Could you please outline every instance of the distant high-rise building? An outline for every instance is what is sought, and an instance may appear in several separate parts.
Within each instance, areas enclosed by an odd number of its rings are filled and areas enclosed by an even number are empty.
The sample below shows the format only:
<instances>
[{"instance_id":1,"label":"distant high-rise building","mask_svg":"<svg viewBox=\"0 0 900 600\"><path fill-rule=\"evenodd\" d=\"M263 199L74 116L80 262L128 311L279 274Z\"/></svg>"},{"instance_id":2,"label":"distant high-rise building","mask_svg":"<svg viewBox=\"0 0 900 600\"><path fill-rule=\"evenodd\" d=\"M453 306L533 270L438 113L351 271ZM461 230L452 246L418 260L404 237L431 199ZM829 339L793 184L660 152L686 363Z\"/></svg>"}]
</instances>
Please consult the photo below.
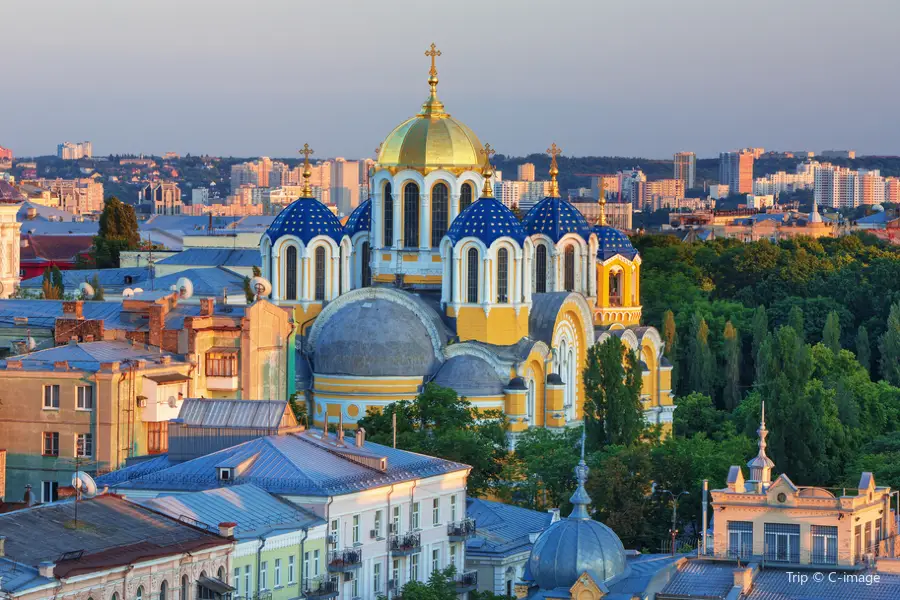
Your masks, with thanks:
<instances>
[{"instance_id":1,"label":"distant high-rise building","mask_svg":"<svg viewBox=\"0 0 900 600\"><path fill-rule=\"evenodd\" d=\"M182 214L183 204L181 198L181 191L176 182L161 182L147 183L139 194L139 202L149 205L151 214L174 215L178 215Z\"/></svg>"},{"instance_id":2,"label":"distant high-rise building","mask_svg":"<svg viewBox=\"0 0 900 600\"><path fill-rule=\"evenodd\" d=\"M754 153L748 150L720 153L719 164L719 183L728 185L731 194L745 194L753 192L753 175Z\"/></svg>"},{"instance_id":3,"label":"distant high-rise building","mask_svg":"<svg viewBox=\"0 0 900 600\"><path fill-rule=\"evenodd\" d=\"M820 155L824 158L833 159L855 159L857 153L853 150L823 150Z\"/></svg>"},{"instance_id":4,"label":"distant high-rise building","mask_svg":"<svg viewBox=\"0 0 900 600\"><path fill-rule=\"evenodd\" d=\"M600 194L601 184L605 196L607 200L617 199L620 193L620 183L618 175L599 175L591 177L591 185L590 196L596 199L600 200Z\"/></svg>"},{"instance_id":5,"label":"distant high-rise building","mask_svg":"<svg viewBox=\"0 0 900 600\"><path fill-rule=\"evenodd\" d=\"M331 166L331 202L336 205L339 215L349 215L359 203L360 166L358 161L347 161L343 158L339 157L330 162Z\"/></svg>"},{"instance_id":6,"label":"distant high-rise building","mask_svg":"<svg viewBox=\"0 0 900 600\"><path fill-rule=\"evenodd\" d=\"M857 171L828 164L823 164L815 171L814 198L818 205L823 207L840 208L854 207L860 204L860 177Z\"/></svg>"},{"instance_id":7,"label":"distant high-rise building","mask_svg":"<svg viewBox=\"0 0 900 600\"><path fill-rule=\"evenodd\" d=\"M88 141L77 143L67 142L58 145L57 150L58 158L65 160L78 160L84 158L92 158L92 143Z\"/></svg>"},{"instance_id":8,"label":"distant high-rise building","mask_svg":"<svg viewBox=\"0 0 900 600\"><path fill-rule=\"evenodd\" d=\"M204 187L200 187L196 188L193 188L191 192L191 206L204 205L209 205L210 196L208 188Z\"/></svg>"},{"instance_id":9,"label":"distant high-rise building","mask_svg":"<svg viewBox=\"0 0 900 600\"><path fill-rule=\"evenodd\" d=\"M81 214L102 211L104 202L104 187L102 183L89 178L81 179L39 179L31 181L33 185L57 195L59 200L58 206L63 209L74 214Z\"/></svg>"},{"instance_id":10,"label":"distant high-rise building","mask_svg":"<svg viewBox=\"0 0 900 600\"><path fill-rule=\"evenodd\" d=\"M646 175L639 168L635 168L630 171L622 171L617 174L619 194L621 202L627 202L631 203L632 207L637 210L642 210L645 202L644 194L645 192Z\"/></svg>"},{"instance_id":11,"label":"distant high-rise building","mask_svg":"<svg viewBox=\"0 0 900 600\"><path fill-rule=\"evenodd\" d=\"M535 181L535 165L531 163L525 163L518 166L518 170L517 174L520 181Z\"/></svg>"},{"instance_id":12,"label":"distant high-rise building","mask_svg":"<svg viewBox=\"0 0 900 600\"><path fill-rule=\"evenodd\" d=\"M679 152L674 155L674 178L682 181L684 185L684 189L690 189L694 187L695 183L696 161L696 156L694 152Z\"/></svg>"},{"instance_id":13,"label":"distant high-rise building","mask_svg":"<svg viewBox=\"0 0 900 600\"><path fill-rule=\"evenodd\" d=\"M869 205L882 204L885 199L885 180L880 174L880 170L858 170L860 193L860 204Z\"/></svg>"},{"instance_id":14,"label":"distant high-rise building","mask_svg":"<svg viewBox=\"0 0 900 600\"><path fill-rule=\"evenodd\" d=\"M900 178L894 177L887 177L885 180L885 196L884 201L890 203L897 204L900 200Z\"/></svg>"}]
</instances>

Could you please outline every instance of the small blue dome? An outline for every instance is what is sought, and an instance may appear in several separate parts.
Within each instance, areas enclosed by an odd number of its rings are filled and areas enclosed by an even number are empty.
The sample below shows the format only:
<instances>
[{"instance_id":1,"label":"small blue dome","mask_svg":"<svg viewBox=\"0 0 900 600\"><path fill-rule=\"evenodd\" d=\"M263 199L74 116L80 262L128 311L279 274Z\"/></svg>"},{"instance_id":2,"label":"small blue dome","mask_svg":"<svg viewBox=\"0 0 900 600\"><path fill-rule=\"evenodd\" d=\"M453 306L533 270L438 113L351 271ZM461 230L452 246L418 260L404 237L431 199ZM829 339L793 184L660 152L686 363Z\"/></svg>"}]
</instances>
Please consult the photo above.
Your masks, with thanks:
<instances>
[{"instance_id":1,"label":"small blue dome","mask_svg":"<svg viewBox=\"0 0 900 600\"><path fill-rule=\"evenodd\" d=\"M320 235L325 235L332 238L335 242L340 243L344 235L344 229L336 216L322 203L314 198L299 198L283 209L276 217L266 231L266 234L274 245L276 240L283 236L290 235L296 236L305 244L309 243L312 239Z\"/></svg>"},{"instance_id":2,"label":"small blue dome","mask_svg":"<svg viewBox=\"0 0 900 600\"><path fill-rule=\"evenodd\" d=\"M495 198L482 197L463 211L453 222L447 234L454 244L466 237L475 237L488 246L500 237L509 237L521 245L527 236L522 225L509 208Z\"/></svg>"},{"instance_id":3,"label":"small blue dome","mask_svg":"<svg viewBox=\"0 0 900 600\"><path fill-rule=\"evenodd\" d=\"M555 244L566 235L570 233L575 233L585 240L590 236L591 228L584 216L568 201L558 197L546 197L536 204L525 216L522 223L528 235L543 234L549 236Z\"/></svg>"},{"instance_id":4,"label":"small blue dome","mask_svg":"<svg viewBox=\"0 0 900 600\"><path fill-rule=\"evenodd\" d=\"M631 260L635 258L638 253L631 243L628 237L620 231L612 227L606 226L596 226L593 230L598 239L598 244L597 259L606 260L616 255L621 255Z\"/></svg>"},{"instance_id":5,"label":"small blue dome","mask_svg":"<svg viewBox=\"0 0 900 600\"><path fill-rule=\"evenodd\" d=\"M361 231L371 231L371 199L368 199L358 205L356 209L350 215L344 228L347 235L352 236Z\"/></svg>"}]
</instances>

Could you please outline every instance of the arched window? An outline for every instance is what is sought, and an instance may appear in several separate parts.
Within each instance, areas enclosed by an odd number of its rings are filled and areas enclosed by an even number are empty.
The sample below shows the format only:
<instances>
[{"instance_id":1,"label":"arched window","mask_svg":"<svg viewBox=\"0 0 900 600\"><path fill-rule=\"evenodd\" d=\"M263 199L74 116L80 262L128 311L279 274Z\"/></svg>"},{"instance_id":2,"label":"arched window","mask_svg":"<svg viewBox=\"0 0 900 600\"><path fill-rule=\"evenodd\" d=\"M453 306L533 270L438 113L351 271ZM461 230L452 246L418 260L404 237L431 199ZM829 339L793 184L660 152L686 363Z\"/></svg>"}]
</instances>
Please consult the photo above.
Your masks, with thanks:
<instances>
[{"instance_id":1,"label":"arched window","mask_svg":"<svg viewBox=\"0 0 900 600\"><path fill-rule=\"evenodd\" d=\"M547 249L545 245L541 244L537 246L535 253L535 293L546 293L547 289Z\"/></svg>"},{"instance_id":2,"label":"arched window","mask_svg":"<svg viewBox=\"0 0 900 600\"><path fill-rule=\"evenodd\" d=\"M622 271L612 271L609 275L609 306L618 307L622 306L622 292L621 288L622 276Z\"/></svg>"},{"instance_id":3,"label":"arched window","mask_svg":"<svg viewBox=\"0 0 900 600\"><path fill-rule=\"evenodd\" d=\"M188 577L187 575L183 575L181 581L181 591L180 600L189 600L189 589L190 589Z\"/></svg>"},{"instance_id":4,"label":"arched window","mask_svg":"<svg viewBox=\"0 0 900 600\"><path fill-rule=\"evenodd\" d=\"M449 213L449 193L447 185L443 182L439 182L433 186L431 194L431 246L435 248L439 247L441 241L448 229Z\"/></svg>"},{"instance_id":5,"label":"arched window","mask_svg":"<svg viewBox=\"0 0 900 600\"><path fill-rule=\"evenodd\" d=\"M392 187L390 182L384 184L382 199L383 203L383 247L391 247L393 244L393 206Z\"/></svg>"},{"instance_id":6,"label":"arched window","mask_svg":"<svg viewBox=\"0 0 900 600\"><path fill-rule=\"evenodd\" d=\"M404 247L409 248L416 248L419 244L419 205L420 201L418 184L412 183L408 183L404 188L403 194L404 198Z\"/></svg>"},{"instance_id":7,"label":"arched window","mask_svg":"<svg viewBox=\"0 0 900 600\"><path fill-rule=\"evenodd\" d=\"M477 248L470 248L467 253L467 303L477 303L479 295L478 284L478 267L479 257Z\"/></svg>"},{"instance_id":8,"label":"arched window","mask_svg":"<svg viewBox=\"0 0 900 600\"><path fill-rule=\"evenodd\" d=\"M371 283L370 250L369 246L369 242L363 242L361 248L361 257L360 259L362 263L361 268L361 287L369 287Z\"/></svg>"},{"instance_id":9,"label":"arched window","mask_svg":"<svg viewBox=\"0 0 900 600\"><path fill-rule=\"evenodd\" d=\"M536 423L535 413L536 409L536 392L534 379L528 381L527 386L526 409L530 425L534 426Z\"/></svg>"},{"instance_id":10,"label":"arched window","mask_svg":"<svg viewBox=\"0 0 900 600\"><path fill-rule=\"evenodd\" d=\"M119 597L117 592L113 592L112 597L111 595L111 600L118 600Z\"/></svg>"},{"instance_id":11,"label":"arched window","mask_svg":"<svg viewBox=\"0 0 900 600\"><path fill-rule=\"evenodd\" d=\"M139 586L136 591L135 598L135 600L143 600L143 586Z\"/></svg>"},{"instance_id":12,"label":"arched window","mask_svg":"<svg viewBox=\"0 0 900 600\"><path fill-rule=\"evenodd\" d=\"M221 581L225 582L225 572L224 567L220 566L217 572L217 578Z\"/></svg>"},{"instance_id":13,"label":"arched window","mask_svg":"<svg viewBox=\"0 0 900 600\"><path fill-rule=\"evenodd\" d=\"M288 300L297 300L297 273L298 267L297 248L294 246L288 246L285 255L285 298Z\"/></svg>"},{"instance_id":14,"label":"arched window","mask_svg":"<svg viewBox=\"0 0 900 600\"><path fill-rule=\"evenodd\" d=\"M564 255L564 290L570 292L575 290L575 257L574 246L569 245L565 250Z\"/></svg>"},{"instance_id":15,"label":"arched window","mask_svg":"<svg viewBox=\"0 0 900 600\"><path fill-rule=\"evenodd\" d=\"M315 294L314 299L320 301L325 299L326 265L325 247L320 246L315 249Z\"/></svg>"},{"instance_id":16,"label":"arched window","mask_svg":"<svg viewBox=\"0 0 900 600\"><path fill-rule=\"evenodd\" d=\"M162 580L160 587L159 596L159 600L168 600L168 584L166 580Z\"/></svg>"},{"instance_id":17,"label":"arched window","mask_svg":"<svg viewBox=\"0 0 900 600\"><path fill-rule=\"evenodd\" d=\"M509 281L508 272L509 263L508 256L508 250L504 248L500 248L497 254L497 303L508 303L508 285Z\"/></svg>"},{"instance_id":18,"label":"arched window","mask_svg":"<svg viewBox=\"0 0 900 600\"><path fill-rule=\"evenodd\" d=\"M467 182L462 184L460 196L460 200L459 211L460 213L470 206L473 202L473 188L471 182Z\"/></svg>"}]
</instances>

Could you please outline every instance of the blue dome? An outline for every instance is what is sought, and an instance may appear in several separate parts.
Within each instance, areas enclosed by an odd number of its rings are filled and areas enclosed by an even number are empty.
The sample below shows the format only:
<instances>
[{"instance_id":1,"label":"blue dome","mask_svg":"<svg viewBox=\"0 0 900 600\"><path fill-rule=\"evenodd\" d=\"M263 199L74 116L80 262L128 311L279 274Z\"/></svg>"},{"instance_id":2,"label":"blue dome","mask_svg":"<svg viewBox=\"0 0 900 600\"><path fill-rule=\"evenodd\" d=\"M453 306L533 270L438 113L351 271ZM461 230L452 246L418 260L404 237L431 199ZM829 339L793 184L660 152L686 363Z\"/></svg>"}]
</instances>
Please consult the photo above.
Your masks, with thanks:
<instances>
[{"instance_id":1,"label":"blue dome","mask_svg":"<svg viewBox=\"0 0 900 600\"><path fill-rule=\"evenodd\" d=\"M344 230L338 218L322 203L314 198L299 198L282 210L267 229L266 234L274 245L276 240L285 235L292 235L298 237L304 244L308 244L312 239L320 235L325 235L332 238L335 242L340 243L344 235Z\"/></svg>"},{"instance_id":2,"label":"blue dome","mask_svg":"<svg viewBox=\"0 0 900 600\"><path fill-rule=\"evenodd\" d=\"M344 228L347 235L352 236L361 231L371 231L371 199L368 199L358 205L356 209L350 215Z\"/></svg>"},{"instance_id":3,"label":"blue dome","mask_svg":"<svg viewBox=\"0 0 900 600\"><path fill-rule=\"evenodd\" d=\"M488 246L500 237L509 237L521 245L527 237L522 225L509 208L495 198L482 197L463 211L453 222L447 234L454 244L466 237L475 237Z\"/></svg>"},{"instance_id":4,"label":"blue dome","mask_svg":"<svg viewBox=\"0 0 900 600\"><path fill-rule=\"evenodd\" d=\"M566 235L570 233L575 233L585 240L590 236L591 228L584 216L569 202L557 197L547 197L536 204L525 216L522 223L528 235L543 234L549 236L555 244Z\"/></svg>"},{"instance_id":5,"label":"blue dome","mask_svg":"<svg viewBox=\"0 0 900 600\"><path fill-rule=\"evenodd\" d=\"M639 253L635 249L626 235L620 231L612 227L606 226L596 226L593 230L598 239L598 246L597 257L602 260L606 260L616 255L621 255L631 260Z\"/></svg>"}]
</instances>

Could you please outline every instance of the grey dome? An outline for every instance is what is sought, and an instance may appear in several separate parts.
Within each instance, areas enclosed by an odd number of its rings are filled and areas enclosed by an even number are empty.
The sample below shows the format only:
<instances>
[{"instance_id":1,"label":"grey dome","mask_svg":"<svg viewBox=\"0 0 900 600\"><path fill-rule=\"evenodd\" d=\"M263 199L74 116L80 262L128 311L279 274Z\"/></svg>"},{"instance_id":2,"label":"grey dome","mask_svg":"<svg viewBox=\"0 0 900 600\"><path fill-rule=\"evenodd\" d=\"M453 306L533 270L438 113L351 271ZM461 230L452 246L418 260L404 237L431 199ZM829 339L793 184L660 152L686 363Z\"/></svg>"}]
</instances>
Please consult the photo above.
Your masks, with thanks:
<instances>
[{"instance_id":1,"label":"grey dome","mask_svg":"<svg viewBox=\"0 0 900 600\"><path fill-rule=\"evenodd\" d=\"M531 577L540 589L549 590L561 587L570 588L582 573L588 572L597 584L612 580L626 572L625 550L619 538L609 527L594 520L566 518L559 520L542 533L533 546L528 565Z\"/></svg>"},{"instance_id":2,"label":"grey dome","mask_svg":"<svg viewBox=\"0 0 900 600\"><path fill-rule=\"evenodd\" d=\"M459 355L451 358L441 367L433 381L440 386L451 388L461 396L487 396L503 394L504 383L498 376L492 367L482 358L470 355Z\"/></svg>"},{"instance_id":3,"label":"grey dome","mask_svg":"<svg viewBox=\"0 0 900 600\"><path fill-rule=\"evenodd\" d=\"M313 371L317 374L363 376L427 376L433 373L440 364L432 340L435 333L427 326L416 312L401 304L385 298L362 297L346 304L329 316L316 335L313 351Z\"/></svg>"}]
</instances>

